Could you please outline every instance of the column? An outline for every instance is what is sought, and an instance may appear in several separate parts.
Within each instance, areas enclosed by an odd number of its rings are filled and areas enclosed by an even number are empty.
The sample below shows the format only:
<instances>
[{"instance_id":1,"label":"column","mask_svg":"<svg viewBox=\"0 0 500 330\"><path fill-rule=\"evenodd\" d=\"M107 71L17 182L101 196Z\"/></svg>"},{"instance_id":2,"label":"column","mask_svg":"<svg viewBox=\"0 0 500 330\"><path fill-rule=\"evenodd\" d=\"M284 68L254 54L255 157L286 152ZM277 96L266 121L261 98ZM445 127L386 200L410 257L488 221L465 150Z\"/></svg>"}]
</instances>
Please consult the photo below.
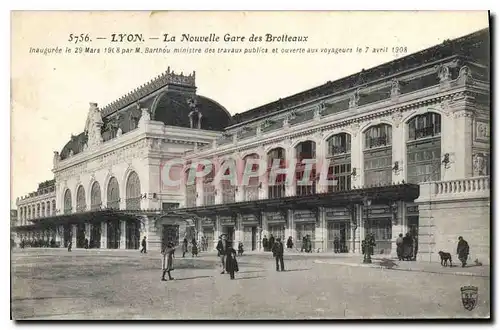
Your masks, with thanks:
<instances>
[{"instance_id":1,"label":"column","mask_svg":"<svg viewBox=\"0 0 500 330\"><path fill-rule=\"evenodd\" d=\"M77 225L71 225L72 233L71 242L72 240L72 248L76 248L77 238Z\"/></svg>"},{"instance_id":2,"label":"column","mask_svg":"<svg viewBox=\"0 0 500 330\"><path fill-rule=\"evenodd\" d=\"M119 249L126 249L126 221L122 220L120 220L120 244Z\"/></svg>"},{"instance_id":3,"label":"column","mask_svg":"<svg viewBox=\"0 0 500 330\"><path fill-rule=\"evenodd\" d=\"M261 164L266 167L266 172L264 175L260 176L260 180L259 199L268 199L268 191L269 183L268 185L269 174L267 171L267 165L268 167L267 160L267 156L264 150L262 149L261 149L258 154L259 154L259 159L263 160L265 161Z\"/></svg>"},{"instance_id":4,"label":"column","mask_svg":"<svg viewBox=\"0 0 500 330\"><path fill-rule=\"evenodd\" d=\"M107 223L105 222L101 222L101 249L106 249L107 247Z\"/></svg>"},{"instance_id":5,"label":"column","mask_svg":"<svg viewBox=\"0 0 500 330\"><path fill-rule=\"evenodd\" d=\"M197 195L196 202L196 206L203 206L204 204L204 188L203 190L204 182L204 178L196 178L196 189Z\"/></svg>"},{"instance_id":6,"label":"column","mask_svg":"<svg viewBox=\"0 0 500 330\"><path fill-rule=\"evenodd\" d=\"M320 207L317 213L317 217L319 217L320 218L316 221L319 222L319 228L317 225L316 228L315 238L316 244L316 249L320 248L320 251L323 252L327 251L327 234L326 213L324 208Z\"/></svg>"},{"instance_id":7,"label":"column","mask_svg":"<svg viewBox=\"0 0 500 330\"><path fill-rule=\"evenodd\" d=\"M398 162L398 171L392 171L392 182L395 183L402 182L405 178L405 173L404 169L406 168L405 163L406 157L405 149L406 139L404 133L404 124L398 122L400 121L395 121L392 127L392 168L394 168L396 162Z\"/></svg>"},{"instance_id":8,"label":"column","mask_svg":"<svg viewBox=\"0 0 500 330\"><path fill-rule=\"evenodd\" d=\"M61 247L63 247L64 243L63 245L64 226L61 225L56 227L55 235L55 239L56 245L58 245Z\"/></svg>"},{"instance_id":9,"label":"column","mask_svg":"<svg viewBox=\"0 0 500 330\"><path fill-rule=\"evenodd\" d=\"M237 246L239 241L243 241L243 233L242 216L239 212L235 217L235 231L234 248L237 249Z\"/></svg>"},{"instance_id":10,"label":"column","mask_svg":"<svg viewBox=\"0 0 500 330\"><path fill-rule=\"evenodd\" d=\"M352 171L356 169L356 176L351 176L351 188L356 187L358 188L363 186L364 182L363 171L363 159L362 138L362 134L358 126L354 126L351 138L351 167Z\"/></svg>"},{"instance_id":11,"label":"column","mask_svg":"<svg viewBox=\"0 0 500 330\"><path fill-rule=\"evenodd\" d=\"M473 115L471 111L466 110L462 110L455 113L454 128L455 131L454 148L455 157L449 157L452 162L449 167L454 167L454 179L468 178L473 176L472 155L473 131Z\"/></svg>"},{"instance_id":12,"label":"column","mask_svg":"<svg viewBox=\"0 0 500 330\"><path fill-rule=\"evenodd\" d=\"M295 196L296 194L296 187L295 180L291 179L294 178L295 174L296 159L295 154L295 149L290 146L286 149L286 160L287 168L286 183L290 182L290 184L287 184L285 190L285 196Z\"/></svg>"},{"instance_id":13,"label":"column","mask_svg":"<svg viewBox=\"0 0 500 330\"><path fill-rule=\"evenodd\" d=\"M217 214L215 217L215 226L213 244L213 248L216 249L219 238L221 234L221 229L220 218Z\"/></svg>"},{"instance_id":14,"label":"column","mask_svg":"<svg viewBox=\"0 0 500 330\"><path fill-rule=\"evenodd\" d=\"M326 162L327 162L325 154L326 152L324 145L326 145L322 139L318 139L314 142L316 142L316 177L319 178L321 174L328 175L328 170ZM320 180L316 180L316 193L324 193L328 191L328 185L322 185L321 183L322 179L329 180L326 178L321 177ZM325 171L322 171L323 167L327 167ZM325 247L326 251L326 245Z\"/></svg>"},{"instance_id":15,"label":"column","mask_svg":"<svg viewBox=\"0 0 500 330\"><path fill-rule=\"evenodd\" d=\"M391 253L391 257L397 257L397 250L396 241L400 234L405 235L406 231L406 207L404 201L397 201L397 207L396 212L393 216L392 234Z\"/></svg>"},{"instance_id":16,"label":"column","mask_svg":"<svg viewBox=\"0 0 500 330\"><path fill-rule=\"evenodd\" d=\"M288 238L286 237L292 236L292 239L296 238L295 233L294 212L293 210L292 210L286 210L285 213L286 228L285 233L286 233L285 237Z\"/></svg>"},{"instance_id":17,"label":"column","mask_svg":"<svg viewBox=\"0 0 500 330\"><path fill-rule=\"evenodd\" d=\"M356 231L356 237L357 253L361 255L362 251L361 247L362 247L361 243L365 238L364 214L363 209L364 211L364 206L362 205L358 205L356 206L357 210L356 215L358 226L357 230Z\"/></svg>"},{"instance_id":18,"label":"column","mask_svg":"<svg viewBox=\"0 0 500 330\"><path fill-rule=\"evenodd\" d=\"M262 245L262 240L264 237L265 235L268 239L269 238L269 234L268 221L267 216L265 212L262 212L262 232L260 238L260 251L264 251L264 249Z\"/></svg>"},{"instance_id":19,"label":"column","mask_svg":"<svg viewBox=\"0 0 500 330\"><path fill-rule=\"evenodd\" d=\"M89 245L90 243L90 239L91 235L92 225L89 223L85 223L85 236L89 241Z\"/></svg>"}]
</instances>

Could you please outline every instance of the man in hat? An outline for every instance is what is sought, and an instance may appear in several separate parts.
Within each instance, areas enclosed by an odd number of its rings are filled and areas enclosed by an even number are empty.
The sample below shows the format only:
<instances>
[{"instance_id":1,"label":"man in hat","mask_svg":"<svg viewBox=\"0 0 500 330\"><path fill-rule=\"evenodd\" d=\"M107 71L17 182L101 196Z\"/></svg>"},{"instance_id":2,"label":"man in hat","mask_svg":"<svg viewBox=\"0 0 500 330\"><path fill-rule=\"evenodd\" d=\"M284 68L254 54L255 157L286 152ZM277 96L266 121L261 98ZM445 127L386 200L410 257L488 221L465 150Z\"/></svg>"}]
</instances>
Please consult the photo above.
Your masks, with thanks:
<instances>
[{"instance_id":1,"label":"man in hat","mask_svg":"<svg viewBox=\"0 0 500 330\"><path fill-rule=\"evenodd\" d=\"M462 263L462 267L464 267L466 266L469 253L469 246L467 242L467 241L464 240L462 236L461 235L458 239L459 241L457 247L457 252L458 258L461 262Z\"/></svg>"},{"instance_id":2,"label":"man in hat","mask_svg":"<svg viewBox=\"0 0 500 330\"><path fill-rule=\"evenodd\" d=\"M222 270L221 274L224 274L226 269L225 264L226 254L228 246L227 241L227 236L226 234L222 234L219 238L219 240L216 248L218 252L218 256L220 257Z\"/></svg>"},{"instance_id":3,"label":"man in hat","mask_svg":"<svg viewBox=\"0 0 500 330\"><path fill-rule=\"evenodd\" d=\"M280 265L281 267L281 271L284 271L284 262L283 258L284 252L284 247L282 241L281 243L281 238L278 237L276 240L272 249L273 255L275 257L276 261L276 271L280 271Z\"/></svg>"}]
</instances>

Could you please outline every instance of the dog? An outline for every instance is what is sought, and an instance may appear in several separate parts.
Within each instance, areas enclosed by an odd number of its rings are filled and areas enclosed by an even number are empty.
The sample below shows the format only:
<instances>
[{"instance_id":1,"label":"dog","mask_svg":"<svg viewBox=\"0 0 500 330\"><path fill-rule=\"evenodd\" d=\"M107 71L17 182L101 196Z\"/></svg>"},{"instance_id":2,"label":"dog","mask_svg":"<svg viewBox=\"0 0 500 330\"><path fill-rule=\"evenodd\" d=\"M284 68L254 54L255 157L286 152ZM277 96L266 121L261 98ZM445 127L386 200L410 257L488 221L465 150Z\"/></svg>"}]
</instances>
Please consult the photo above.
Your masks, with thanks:
<instances>
[{"instance_id":1,"label":"dog","mask_svg":"<svg viewBox=\"0 0 500 330\"><path fill-rule=\"evenodd\" d=\"M441 264L444 268L445 267L448 265L448 260L451 268L452 266L452 259L451 254L446 252L440 251L438 253L440 257L441 261Z\"/></svg>"}]
</instances>

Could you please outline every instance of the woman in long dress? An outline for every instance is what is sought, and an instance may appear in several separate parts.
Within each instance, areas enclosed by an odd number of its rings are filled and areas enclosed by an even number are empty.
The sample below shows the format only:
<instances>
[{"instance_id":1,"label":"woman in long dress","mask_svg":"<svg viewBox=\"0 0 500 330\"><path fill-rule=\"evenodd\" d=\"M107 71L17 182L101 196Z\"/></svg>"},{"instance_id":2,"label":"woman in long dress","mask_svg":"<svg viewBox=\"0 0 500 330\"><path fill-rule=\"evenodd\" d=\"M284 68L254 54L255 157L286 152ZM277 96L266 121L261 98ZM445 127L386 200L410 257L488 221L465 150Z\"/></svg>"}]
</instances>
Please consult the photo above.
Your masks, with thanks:
<instances>
[{"instance_id":1,"label":"woman in long dress","mask_svg":"<svg viewBox=\"0 0 500 330\"><path fill-rule=\"evenodd\" d=\"M175 251L174 244L171 242L167 244L167 245L162 251L162 281L166 281L165 276L167 273L169 277L169 281L175 279L172 277L170 272L174 269L173 266L173 255Z\"/></svg>"},{"instance_id":2,"label":"woman in long dress","mask_svg":"<svg viewBox=\"0 0 500 330\"><path fill-rule=\"evenodd\" d=\"M235 279L234 274L239 271L238 265L236 257L236 251L233 247L233 242L228 240L227 244L226 255L226 262L225 267L226 265L226 270L230 275L230 279Z\"/></svg>"}]
</instances>

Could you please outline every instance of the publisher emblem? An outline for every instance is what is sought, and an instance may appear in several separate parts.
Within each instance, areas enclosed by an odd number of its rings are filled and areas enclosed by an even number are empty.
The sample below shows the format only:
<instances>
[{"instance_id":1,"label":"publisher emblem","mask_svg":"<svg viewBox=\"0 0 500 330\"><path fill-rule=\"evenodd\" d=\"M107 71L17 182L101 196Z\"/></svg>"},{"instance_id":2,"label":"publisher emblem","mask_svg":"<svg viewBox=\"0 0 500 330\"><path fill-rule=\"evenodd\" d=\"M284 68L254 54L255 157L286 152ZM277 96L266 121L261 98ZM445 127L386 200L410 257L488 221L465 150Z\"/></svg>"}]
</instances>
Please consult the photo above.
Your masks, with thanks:
<instances>
[{"instance_id":1,"label":"publisher emblem","mask_svg":"<svg viewBox=\"0 0 500 330\"><path fill-rule=\"evenodd\" d=\"M460 288L461 292L462 301L464 308L470 311L471 311L475 308L477 304L478 294L478 287L472 286L465 286Z\"/></svg>"}]
</instances>

